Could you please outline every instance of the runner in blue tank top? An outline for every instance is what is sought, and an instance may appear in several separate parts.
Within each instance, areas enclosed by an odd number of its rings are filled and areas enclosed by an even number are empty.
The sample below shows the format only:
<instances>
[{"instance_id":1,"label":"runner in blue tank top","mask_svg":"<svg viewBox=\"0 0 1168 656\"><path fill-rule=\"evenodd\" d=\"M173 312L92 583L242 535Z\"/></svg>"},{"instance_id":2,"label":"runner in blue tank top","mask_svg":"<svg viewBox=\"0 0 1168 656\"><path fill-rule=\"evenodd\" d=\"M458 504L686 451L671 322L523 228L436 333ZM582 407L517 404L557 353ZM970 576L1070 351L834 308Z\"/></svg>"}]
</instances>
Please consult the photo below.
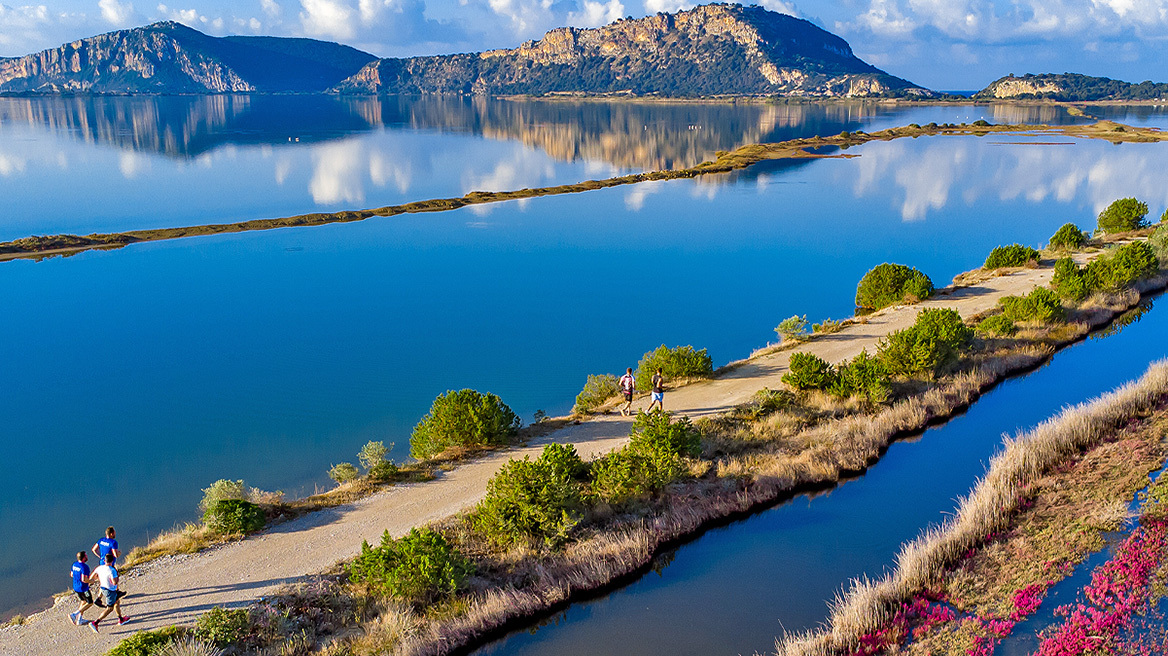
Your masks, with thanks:
<instances>
[{"instance_id":1,"label":"runner in blue tank top","mask_svg":"<svg viewBox=\"0 0 1168 656\"><path fill-rule=\"evenodd\" d=\"M92 551L99 560L99 564L105 562L105 558L107 554L113 554L115 562L120 555L117 541L115 538L116 533L113 525L106 528L105 537L101 539L93 545Z\"/></svg>"},{"instance_id":2,"label":"runner in blue tank top","mask_svg":"<svg viewBox=\"0 0 1168 656\"><path fill-rule=\"evenodd\" d=\"M75 612L70 614L70 619L76 626L84 622L83 613L94 604L89 587L91 572L87 562L87 554L83 551L78 551L76 562L72 565L71 572L74 592L80 601L79 609Z\"/></svg>"}]
</instances>

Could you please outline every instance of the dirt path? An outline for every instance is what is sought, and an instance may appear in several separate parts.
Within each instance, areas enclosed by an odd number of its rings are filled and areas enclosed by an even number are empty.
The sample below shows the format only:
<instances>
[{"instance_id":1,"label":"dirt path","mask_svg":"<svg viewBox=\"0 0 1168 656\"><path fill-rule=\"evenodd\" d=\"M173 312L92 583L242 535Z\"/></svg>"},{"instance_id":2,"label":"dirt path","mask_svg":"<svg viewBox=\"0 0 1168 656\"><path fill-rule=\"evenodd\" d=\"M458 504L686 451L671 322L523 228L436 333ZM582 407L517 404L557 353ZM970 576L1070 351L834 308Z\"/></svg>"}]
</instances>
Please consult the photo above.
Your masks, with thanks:
<instances>
[{"instance_id":1,"label":"dirt path","mask_svg":"<svg viewBox=\"0 0 1168 656\"><path fill-rule=\"evenodd\" d=\"M362 540L376 542L384 530L399 536L413 527L463 511L482 498L488 479L509 458L537 453L543 444L551 441L574 444L586 460L624 444L632 421L615 414L565 428L524 447L507 450L462 465L431 482L400 485L353 504L313 513L241 541L192 555L163 558L135 569L125 577L125 611L133 620L124 627L103 623L101 635L71 625L67 616L77 608L72 597L62 599L50 610L30 617L25 624L0 630L0 654L7 656L100 655L134 631L193 622L199 613L218 605L240 606L275 592L282 585L323 570L358 553ZM891 308L871 316L869 321L817 339L799 348L834 363L853 357L865 348L872 354L883 335L910 326L922 307L953 307L966 317L990 309L1003 295L1022 294L1051 280L1052 269L1036 269L1000 276L914 306ZM791 351L784 351L753 359L723 376L665 393L666 409L694 417L722 412L744 402L763 387L779 388ZM649 399L641 399L635 406L645 408Z\"/></svg>"}]
</instances>

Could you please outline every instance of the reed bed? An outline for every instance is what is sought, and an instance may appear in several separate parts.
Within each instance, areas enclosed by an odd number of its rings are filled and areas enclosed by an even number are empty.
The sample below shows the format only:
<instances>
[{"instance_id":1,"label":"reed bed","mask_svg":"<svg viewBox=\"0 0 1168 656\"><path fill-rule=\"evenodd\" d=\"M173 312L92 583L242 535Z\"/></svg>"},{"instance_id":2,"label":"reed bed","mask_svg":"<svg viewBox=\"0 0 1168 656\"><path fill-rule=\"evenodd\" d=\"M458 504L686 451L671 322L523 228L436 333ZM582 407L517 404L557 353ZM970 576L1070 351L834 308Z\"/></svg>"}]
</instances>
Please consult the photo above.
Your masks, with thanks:
<instances>
[{"instance_id":1,"label":"reed bed","mask_svg":"<svg viewBox=\"0 0 1168 656\"><path fill-rule=\"evenodd\" d=\"M939 526L932 527L904 546L896 558L895 571L879 580L856 580L834 600L826 626L813 631L783 636L775 643L777 656L832 656L849 653L859 646L861 637L875 631L888 621L897 606L938 582L943 573L969 551L983 544L988 537L1007 528L1020 502L1022 489L1038 480L1044 474L1101 441L1129 420L1148 414L1168 397L1168 359L1153 363L1141 378L1091 401L1068 408L1030 431L1006 439L1003 449L991 459L988 470L970 494L960 499L957 513Z\"/></svg>"}]
</instances>

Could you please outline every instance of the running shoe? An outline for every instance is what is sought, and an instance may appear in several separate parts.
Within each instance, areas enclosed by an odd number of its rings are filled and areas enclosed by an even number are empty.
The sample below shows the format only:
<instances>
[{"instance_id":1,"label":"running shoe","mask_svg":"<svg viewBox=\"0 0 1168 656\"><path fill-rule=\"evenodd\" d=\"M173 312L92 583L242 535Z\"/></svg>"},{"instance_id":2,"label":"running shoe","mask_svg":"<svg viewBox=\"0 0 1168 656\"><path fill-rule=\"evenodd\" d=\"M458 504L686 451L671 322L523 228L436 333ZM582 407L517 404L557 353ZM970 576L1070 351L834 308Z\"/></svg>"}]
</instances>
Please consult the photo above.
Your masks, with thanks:
<instances>
[{"instance_id":1,"label":"running shoe","mask_svg":"<svg viewBox=\"0 0 1168 656\"><path fill-rule=\"evenodd\" d=\"M123 616L125 617L119 617L118 624L119 626L124 624L128 622L130 618L127 616Z\"/></svg>"},{"instance_id":2,"label":"running shoe","mask_svg":"<svg viewBox=\"0 0 1168 656\"><path fill-rule=\"evenodd\" d=\"M69 614L69 618L74 625L79 625L79 612L74 612Z\"/></svg>"},{"instance_id":3,"label":"running shoe","mask_svg":"<svg viewBox=\"0 0 1168 656\"><path fill-rule=\"evenodd\" d=\"M98 633L99 632L98 625L98 621L96 620L92 622L89 625L91 629L94 633Z\"/></svg>"}]
</instances>

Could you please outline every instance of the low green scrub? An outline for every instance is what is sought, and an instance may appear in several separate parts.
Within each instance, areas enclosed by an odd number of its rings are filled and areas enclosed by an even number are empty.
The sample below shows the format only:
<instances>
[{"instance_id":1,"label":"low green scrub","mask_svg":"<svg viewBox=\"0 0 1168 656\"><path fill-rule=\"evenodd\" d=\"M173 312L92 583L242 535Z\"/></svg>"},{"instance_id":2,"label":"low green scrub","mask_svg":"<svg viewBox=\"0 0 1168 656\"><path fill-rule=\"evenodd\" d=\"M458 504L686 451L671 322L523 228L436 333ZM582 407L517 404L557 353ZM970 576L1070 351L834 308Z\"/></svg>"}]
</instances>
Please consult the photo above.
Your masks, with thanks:
<instances>
[{"instance_id":1,"label":"low green scrub","mask_svg":"<svg viewBox=\"0 0 1168 656\"><path fill-rule=\"evenodd\" d=\"M1155 274L1159 269L1160 263L1151 246L1144 242L1134 242L1119 247L1087 264L1087 277L1094 290L1113 291L1123 289L1141 278Z\"/></svg>"},{"instance_id":2,"label":"low green scrub","mask_svg":"<svg viewBox=\"0 0 1168 656\"><path fill-rule=\"evenodd\" d=\"M1168 261L1168 223L1157 228L1150 237L1147 243L1162 266Z\"/></svg>"},{"instance_id":3,"label":"low green scrub","mask_svg":"<svg viewBox=\"0 0 1168 656\"><path fill-rule=\"evenodd\" d=\"M203 489L204 496L199 505L200 511L205 512L221 500L236 499L247 499L246 487L243 480L238 480L234 481L225 479L220 479L211 484L208 488Z\"/></svg>"},{"instance_id":4,"label":"low green scrub","mask_svg":"<svg viewBox=\"0 0 1168 656\"><path fill-rule=\"evenodd\" d=\"M875 267L866 274L858 284L855 302L857 307L873 311L886 307L902 303L915 303L930 297L934 291L933 283L925 274L913 268L897 264L885 263Z\"/></svg>"},{"instance_id":5,"label":"low green scrub","mask_svg":"<svg viewBox=\"0 0 1168 656\"><path fill-rule=\"evenodd\" d=\"M589 375L581 392L576 396L575 405L573 409L574 413L583 414L591 412L607 401L620 393L619 379L615 375L609 374Z\"/></svg>"},{"instance_id":6,"label":"low green scrub","mask_svg":"<svg viewBox=\"0 0 1168 656\"><path fill-rule=\"evenodd\" d=\"M913 376L923 374L934 376L945 366L957 360L958 356L969 347L973 338L973 330L965 325L956 310L946 309L925 309L919 313L912 327L891 333L881 342L877 356L892 376Z\"/></svg>"},{"instance_id":7,"label":"low green scrub","mask_svg":"<svg viewBox=\"0 0 1168 656\"><path fill-rule=\"evenodd\" d=\"M780 322L774 330L780 338L781 342L785 343L795 341L799 341L804 338L808 323L805 316L794 315Z\"/></svg>"},{"instance_id":8,"label":"low green scrub","mask_svg":"<svg viewBox=\"0 0 1168 656\"><path fill-rule=\"evenodd\" d=\"M538 459L509 460L488 483L486 496L474 509L471 520L476 529L497 544L503 545L540 542L549 547L559 546L583 517L583 486L579 478L586 468L572 446L547 445Z\"/></svg>"},{"instance_id":9,"label":"low green scrub","mask_svg":"<svg viewBox=\"0 0 1168 656\"><path fill-rule=\"evenodd\" d=\"M782 377L783 382L798 390L825 389L833 380L833 371L831 365L814 354L802 352L796 352L791 355L789 363L789 372Z\"/></svg>"},{"instance_id":10,"label":"low green scrub","mask_svg":"<svg viewBox=\"0 0 1168 656\"><path fill-rule=\"evenodd\" d=\"M246 608L229 609L221 607L214 607L196 619L195 633L198 637L208 643L220 648L224 648L243 641L251 634L251 624L249 612Z\"/></svg>"},{"instance_id":11,"label":"low green scrub","mask_svg":"<svg viewBox=\"0 0 1168 656\"><path fill-rule=\"evenodd\" d=\"M183 635L185 631L175 625L154 630L137 632L124 639L106 653L106 656L154 656L171 643Z\"/></svg>"},{"instance_id":12,"label":"low green scrub","mask_svg":"<svg viewBox=\"0 0 1168 656\"><path fill-rule=\"evenodd\" d=\"M479 448L506 444L517 433L521 423L520 418L494 394L483 394L471 389L449 391L435 398L430 410L415 427L411 436L411 455L418 459L426 459L438 455L451 448Z\"/></svg>"},{"instance_id":13,"label":"low green scrub","mask_svg":"<svg viewBox=\"0 0 1168 656\"><path fill-rule=\"evenodd\" d=\"M984 263L983 268L989 270L1003 268L1021 267L1028 266L1030 262L1037 262L1040 257L1039 252L1032 248L1018 244L994 247Z\"/></svg>"},{"instance_id":14,"label":"low green scrub","mask_svg":"<svg viewBox=\"0 0 1168 656\"><path fill-rule=\"evenodd\" d=\"M634 449L646 451L662 451L675 455L687 457L696 457L701 452L700 435L686 416L675 420L672 414L658 410L650 413L639 413L635 418L631 429L629 446Z\"/></svg>"},{"instance_id":15,"label":"low green scrub","mask_svg":"<svg viewBox=\"0 0 1168 656\"><path fill-rule=\"evenodd\" d=\"M1064 310L1058 293L1045 287L1037 287L1025 296L1007 296L1000 299L999 304L1003 310L1004 316L1013 322L1028 322L1049 323L1064 318Z\"/></svg>"},{"instance_id":16,"label":"low green scrub","mask_svg":"<svg viewBox=\"0 0 1168 656\"><path fill-rule=\"evenodd\" d=\"M1082 248L1088 239L1088 235L1072 223L1066 223L1058 229L1054 235L1050 238L1049 247L1053 250L1073 251Z\"/></svg>"},{"instance_id":17,"label":"low green scrub","mask_svg":"<svg viewBox=\"0 0 1168 656\"><path fill-rule=\"evenodd\" d=\"M836 369L832 380L826 390L833 395L842 398L860 396L873 403L881 403L887 400L891 394L891 387L887 368L877 357L870 356L865 349L853 359L840 365Z\"/></svg>"},{"instance_id":18,"label":"low green scrub","mask_svg":"<svg viewBox=\"0 0 1168 656\"><path fill-rule=\"evenodd\" d=\"M258 505L242 499L225 499L217 502L204 512L204 521L209 529L218 534L227 535L248 534L262 529L266 523L266 517L263 511Z\"/></svg>"},{"instance_id":19,"label":"low green scrub","mask_svg":"<svg viewBox=\"0 0 1168 656\"><path fill-rule=\"evenodd\" d=\"M362 466L368 471L379 464L386 461L386 456L390 449L381 441L368 441L358 453L358 459Z\"/></svg>"},{"instance_id":20,"label":"low green scrub","mask_svg":"<svg viewBox=\"0 0 1168 656\"><path fill-rule=\"evenodd\" d=\"M1098 228L1101 232L1109 234L1136 230L1146 226L1145 218L1149 210L1148 205L1134 198L1123 198L1113 202L1099 214L1097 221Z\"/></svg>"},{"instance_id":21,"label":"low green scrub","mask_svg":"<svg viewBox=\"0 0 1168 656\"><path fill-rule=\"evenodd\" d=\"M1092 291L1092 284L1088 277L1085 269L1081 268L1069 257L1064 257L1055 262L1052 287L1061 298L1075 302L1079 302L1087 298Z\"/></svg>"},{"instance_id":22,"label":"low green scrub","mask_svg":"<svg viewBox=\"0 0 1168 656\"><path fill-rule=\"evenodd\" d=\"M812 324L812 332L816 334L833 334L838 332L843 329L845 322L843 321L836 321L828 318L819 323Z\"/></svg>"},{"instance_id":23,"label":"low green scrub","mask_svg":"<svg viewBox=\"0 0 1168 656\"><path fill-rule=\"evenodd\" d=\"M672 349L662 345L656 349L645 354L639 362L635 374L638 390L645 391L651 387L651 378L657 368L661 368L664 376L671 380L708 377L713 374L712 359L705 349L696 350L691 346L679 346Z\"/></svg>"},{"instance_id":24,"label":"low green scrub","mask_svg":"<svg viewBox=\"0 0 1168 656\"><path fill-rule=\"evenodd\" d=\"M352 463L342 462L331 467L328 473L329 477L340 485L357 479L359 475L359 470Z\"/></svg>"},{"instance_id":25,"label":"low green scrub","mask_svg":"<svg viewBox=\"0 0 1168 656\"><path fill-rule=\"evenodd\" d=\"M671 482L682 477L687 469L679 456L663 451L645 451L627 447L606 455L592 464L592 486L594 494L600 499L610 504L617 505L655 493Z\"/></svg>"},{"instance_id":26,"label":"low green scrub","mask_svg":"<svg viewBox=\"0 0 1168 656\"><path fill-rule=\"evenodd\" d=\"M1004 314L998 314L982 320L976 327L975 331L980 334L988 336L1006 336L1013 335L1017 330L1017 328L1012 320Z\"/></svg>"},{"instance_id":27,"label":"low green scrub","mask_svg":"<svg viewBox=\"0 0 1168 656\"><path fill-rule=\"evenodd\" d=\"M371 481L386 483L398 480L400 475L400 471L396 464L388 460L384 460L375 464L368 470L367 475Z\"/></svg>"},{"instance_id":28,"label":"low green scrub","mask_svg":"<svg viewBox=\"0 0 1168 656\"><path fill-rule=\"evenodd\" d=\"M405 602L422 605L452 596L474 570L473 565L447 541L444 536L430 529L415 528L400 539L393 539L387 530L383 535L379 546L373 547L363 541L361 553L347 566L352 581L367 585L379 594Z\"/></svg>"}]
</instances>

